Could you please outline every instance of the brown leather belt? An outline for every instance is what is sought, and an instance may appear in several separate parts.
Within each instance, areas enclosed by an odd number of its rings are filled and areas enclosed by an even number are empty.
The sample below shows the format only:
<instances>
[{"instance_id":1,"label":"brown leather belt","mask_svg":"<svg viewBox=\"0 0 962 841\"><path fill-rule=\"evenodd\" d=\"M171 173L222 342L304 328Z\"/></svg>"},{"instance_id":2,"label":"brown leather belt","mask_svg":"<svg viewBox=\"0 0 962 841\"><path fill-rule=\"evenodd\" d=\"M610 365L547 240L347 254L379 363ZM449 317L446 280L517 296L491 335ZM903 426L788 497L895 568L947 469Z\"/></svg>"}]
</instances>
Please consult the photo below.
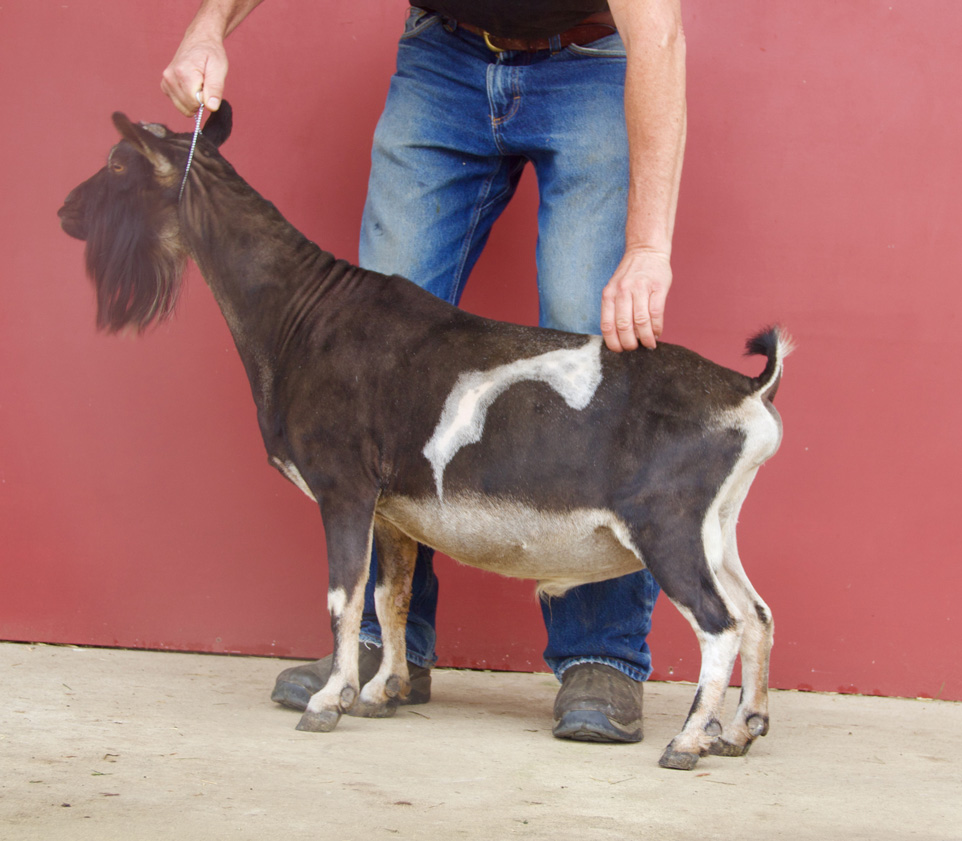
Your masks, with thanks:
<instances>
[{"instance_id":1,"label":"brown leather belt","mask_svg":"<svg viewBox=\"0 0 962 841\"><path fill-rule=\"evenodd\" d=\"M560 49L572 45L584 45L617 32L613 17L610 12L601 12L590 16L557 36L560 41ZM529 52L558 48L557 41L553 44L551 38L524 39L518 38L504 38L493 35L478 27L458 21L458 26L483 38L487 47L494 52L518 51Z\"/></svg>"}]
</instances>

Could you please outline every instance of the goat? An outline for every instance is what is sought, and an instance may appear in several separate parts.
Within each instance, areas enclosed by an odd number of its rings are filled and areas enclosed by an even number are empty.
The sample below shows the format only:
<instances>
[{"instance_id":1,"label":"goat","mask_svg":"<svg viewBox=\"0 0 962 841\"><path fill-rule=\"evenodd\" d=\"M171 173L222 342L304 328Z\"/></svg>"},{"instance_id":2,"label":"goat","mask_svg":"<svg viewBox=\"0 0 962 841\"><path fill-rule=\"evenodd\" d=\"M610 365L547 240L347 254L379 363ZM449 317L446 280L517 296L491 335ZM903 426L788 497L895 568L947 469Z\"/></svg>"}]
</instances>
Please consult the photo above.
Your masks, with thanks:
<instances>
[{"instance_id":1,"label":"goat","mask_svg":"<svg viewBox=\"0 0 962 841\"><path fill-rule=\"evenodd\" d=\"M736 518L758 468L777 451L782 423L772 404L791 341L775 326L749 340L746 352L767 357L763 373L752 379L667 342L652 351L610 353L600 338L498 322L472 315L439 300L404 278L365 271L326 252L303 236L239 176L218 149L231 133L231 109L226 102L206 123L186 171L191 135L112 115L122 140L110 150L106 166L71 192L58 214L65 233L86 242L86 264L97 291L97 326L109 332L144 328L172 313L186 257L194 259L223 312L248 376L269 461L321 508L329 563L328 603L335 643L334 669L327 684L312 697L297 729L329 732L349 707L371 717L391 714L409 689L404 634L417 541L467 564L514 577L535 579L545 595L646 568L695 630L703 661L695 698L683 728L663 752L661 766L688 770L705 754L744 756L755 738L768 732L768 671L773 632L772 614L745 576L736 547ZM376 606L383 634L384 658L376 676L360 688L357 665L359 626L373 540L379 555ZM735 660L740 654L744 687L732 723L723 731L718 719Z\"/></svg>"}]
</instances>

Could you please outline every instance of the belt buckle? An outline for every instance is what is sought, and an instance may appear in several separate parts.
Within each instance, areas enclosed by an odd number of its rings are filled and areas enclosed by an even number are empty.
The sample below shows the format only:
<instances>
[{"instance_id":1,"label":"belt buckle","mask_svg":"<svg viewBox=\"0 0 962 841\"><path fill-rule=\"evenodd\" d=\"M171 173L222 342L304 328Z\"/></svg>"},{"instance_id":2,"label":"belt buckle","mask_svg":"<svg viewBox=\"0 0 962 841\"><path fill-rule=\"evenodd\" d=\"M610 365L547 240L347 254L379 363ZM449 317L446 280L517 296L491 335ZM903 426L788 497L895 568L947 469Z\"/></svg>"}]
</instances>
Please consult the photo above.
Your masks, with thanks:
<instances>
[{"instance_id":1,"label":"belt buckle","mask_svg":"<svg viewBox=\"0 0 962 841\"><path fill-rule=\"evenodd\" d=\"M482 34L485 45L487 46L489 50L495 53L502 53L507 51L494 45L490 39L489 33L482 29Z\"/></svg>"}]
</instances>

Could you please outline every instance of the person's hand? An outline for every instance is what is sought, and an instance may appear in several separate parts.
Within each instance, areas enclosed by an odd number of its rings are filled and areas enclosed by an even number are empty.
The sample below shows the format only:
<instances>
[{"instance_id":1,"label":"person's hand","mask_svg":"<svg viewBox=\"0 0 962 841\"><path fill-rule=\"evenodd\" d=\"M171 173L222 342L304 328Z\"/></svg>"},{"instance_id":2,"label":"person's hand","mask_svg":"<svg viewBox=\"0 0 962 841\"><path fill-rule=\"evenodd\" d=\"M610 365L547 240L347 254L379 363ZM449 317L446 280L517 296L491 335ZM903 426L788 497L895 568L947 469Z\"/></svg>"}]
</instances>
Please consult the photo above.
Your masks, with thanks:
<instances>
[{"instance_id":1,"label":"person's hand","mask_svg":"<svg viewBox=\"0 0 962 841\"><path fill-rule=\"evenodd\" d=\"M221 38L188 31L169 66L163 72L161 89L184 115L192 117L201 102L211 111L216 111L222 99L228 67L227 55ZM199 92L202 98L196 97Z\"/></svg>"},{"instance_id":2,"label":"person's hand","mask_svg":"<svg viewBox=\"0 0 962 841\"><path fill-rule=\"evenodd\" d=\"M666 299L673 278L669 255L663 252L646 250L634 250L626 253L602 293L601 330L608 349L617 352L636 349L639 344L653 349L663 330Z\"/></svg>"}]
</instances>

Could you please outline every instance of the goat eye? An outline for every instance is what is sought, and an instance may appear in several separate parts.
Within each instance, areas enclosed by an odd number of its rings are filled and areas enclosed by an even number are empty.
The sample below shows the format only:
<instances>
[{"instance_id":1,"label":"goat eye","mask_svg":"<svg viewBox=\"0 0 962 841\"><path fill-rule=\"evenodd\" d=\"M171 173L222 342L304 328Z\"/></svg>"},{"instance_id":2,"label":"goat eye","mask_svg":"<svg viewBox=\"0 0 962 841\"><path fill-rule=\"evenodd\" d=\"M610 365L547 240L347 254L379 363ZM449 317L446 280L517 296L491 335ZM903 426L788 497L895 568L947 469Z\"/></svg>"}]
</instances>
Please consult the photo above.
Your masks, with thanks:
<instances>
[{"instance_id":1,"label":"goat eye","mask_svg":"<svg viewBox=\"0 0 962 841\"><path fill-rule=\"evenodd\" d=\"M110 167L111 171L115 173L120 174L124 172L126 168L124 164L120 162L111 162Z\"/></svg>"}]
</instances>

